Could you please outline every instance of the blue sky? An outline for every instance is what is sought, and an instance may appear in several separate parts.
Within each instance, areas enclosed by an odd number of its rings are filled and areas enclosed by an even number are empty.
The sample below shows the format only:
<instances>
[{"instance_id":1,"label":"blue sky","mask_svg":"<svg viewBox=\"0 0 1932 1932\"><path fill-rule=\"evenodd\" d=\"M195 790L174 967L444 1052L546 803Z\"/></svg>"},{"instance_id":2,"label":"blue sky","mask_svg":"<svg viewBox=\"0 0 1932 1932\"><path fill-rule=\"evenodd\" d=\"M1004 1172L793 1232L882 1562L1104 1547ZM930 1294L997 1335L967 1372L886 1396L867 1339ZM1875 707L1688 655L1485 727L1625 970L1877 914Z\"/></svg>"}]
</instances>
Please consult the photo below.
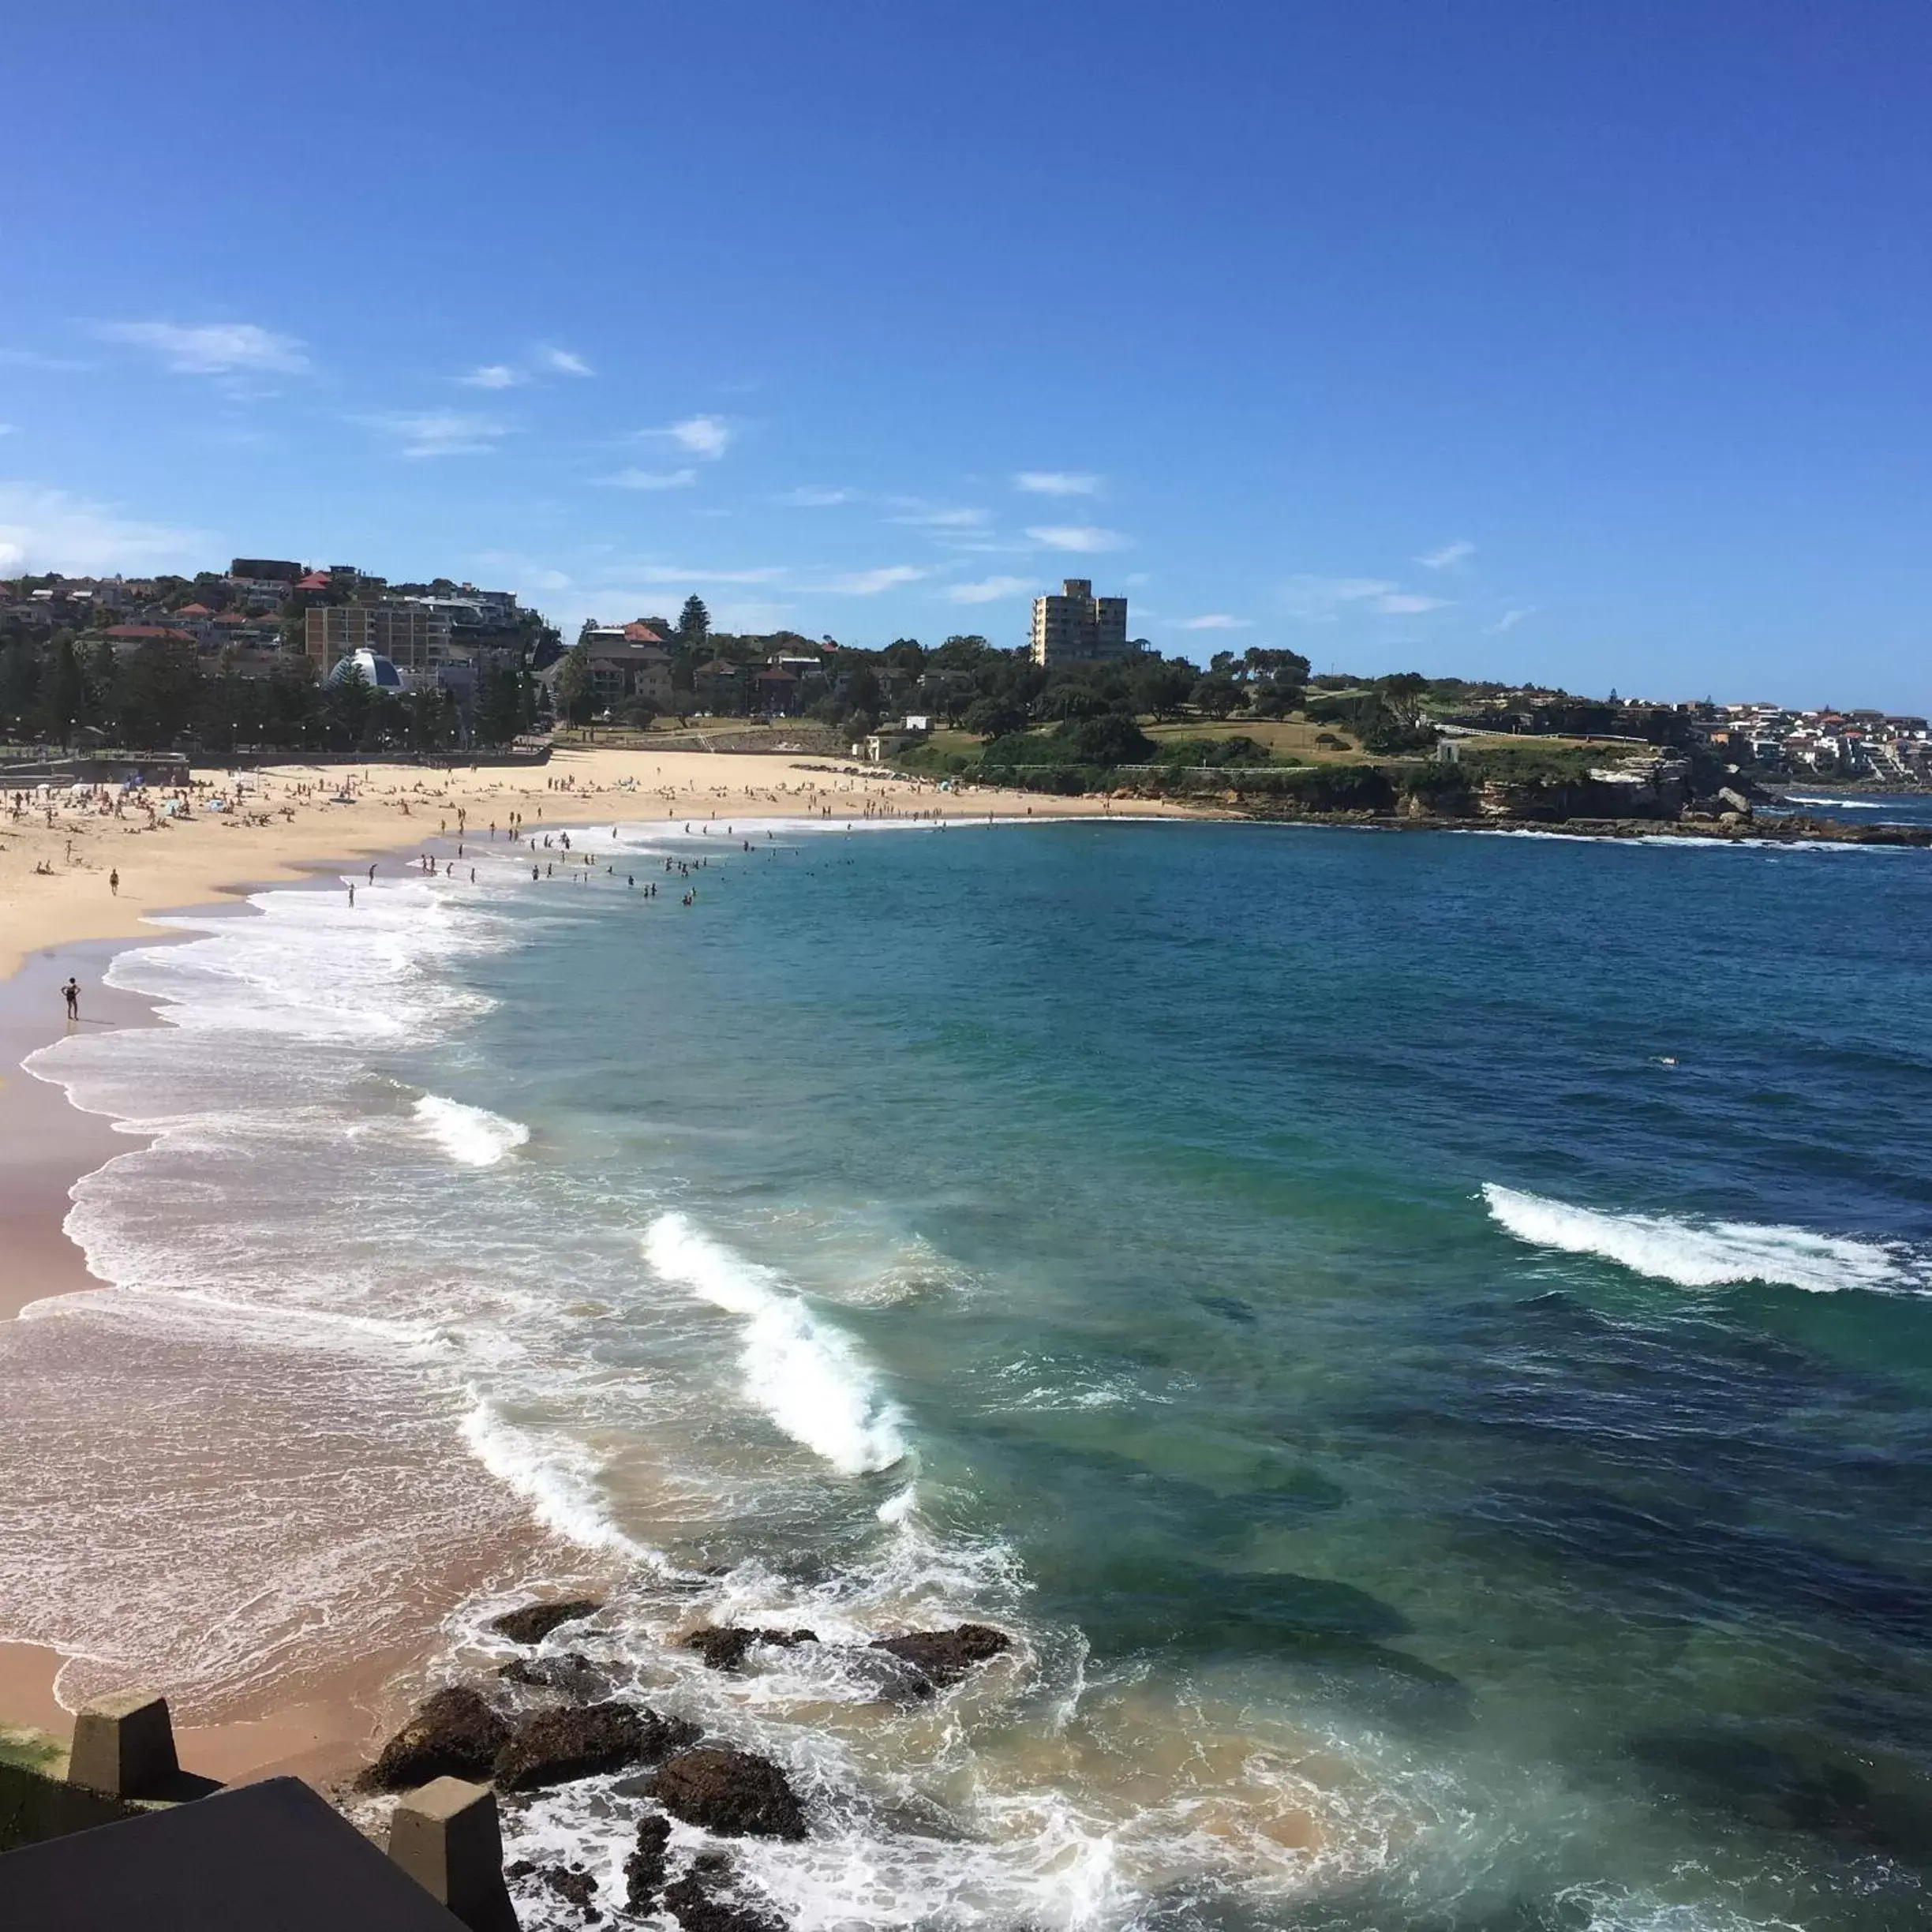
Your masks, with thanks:
<instances>
[{"instance_id":1,"label":"blue sky","mask_svg":"<svg viewBox=\"0 0 1932 1932\"><path fill-rule=\"evenodd\" d=\"M671 611L694 589L732 627L789 627L863 644L970 629L1020 642L1031 594L1073 573L1129 596L1131 628L1170 652L1289 644L1326 666L1544 679L1583 691L1932 708L1932 11L1911 3L1353 0L1344 5L698 4L130 6L21 10L9 25L0 220L0 567L193 567L253 552L512 586L562 622Z\"/></svg>"}]
</instances>

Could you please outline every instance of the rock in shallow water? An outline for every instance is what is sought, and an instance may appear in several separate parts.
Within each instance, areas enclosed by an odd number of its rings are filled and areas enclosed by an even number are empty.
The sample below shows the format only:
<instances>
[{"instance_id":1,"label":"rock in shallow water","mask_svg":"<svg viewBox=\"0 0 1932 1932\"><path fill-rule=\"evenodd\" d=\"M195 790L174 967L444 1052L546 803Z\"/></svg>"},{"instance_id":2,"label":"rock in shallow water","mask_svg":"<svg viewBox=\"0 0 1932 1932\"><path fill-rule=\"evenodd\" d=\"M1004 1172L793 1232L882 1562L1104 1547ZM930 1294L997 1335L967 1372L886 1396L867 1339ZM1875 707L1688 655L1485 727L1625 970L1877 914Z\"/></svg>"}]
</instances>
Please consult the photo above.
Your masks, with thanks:
<instances>
[{"instance_id":1,"label":"rock in shallow water","mask_svg":"<svg viewBox=\"0 0 1932 1932\"><path fill-rule=\"evenodd\" d=\"M698 1854L684 1874L663 1893L663 1902L683 1932L787 1932L784 1922L745 1896L728 1855L713 1852Z\"/></svg>"},{"instance_id":2,"label":"rock in shallow water","mask_svg":"<svg viewBox=\"0 0 1932 1932\"><path fill-rule=\"evenodd\" d=\"M1010 1649L1013 1641L1006 1633L993 1627L965 1623L949 1631L915 1631L899 1637L875 1640L872 1648L886 1652L914 1666L936 1684L947 1685L962 1679L971 1668Z\"/></svg>"},{"instance_id":3,"label":"rock in shallow water","mask_svg":"<svg viewBox=\"0 0 1932 1932\"><path fill-rule=\"evenodd\" d=\"M596 1600L572 1600L565 1601L526 1605L492 1619L489 1627L519 1644L534 1646L563 1623L580 1620L597 1612L603 1605Z\"/></svg>"},{"instance_id":4,"label":"rock in shallow water","mask_svg":"<svg viewBox=\"0 0 1932 1932\"><path fill-rule=\"evenodd\" d=\"M628 1909L639 1915L653 1909L665 1881L670 1826L667 1818L653 1814L639 1821L635 1844L624 1865Z\"/></svg>"},{"instance_id":5,"label":"rock in shallow water","mask_svg":"<svg viewBox=\"0 0 1932 1932\"><path fill-rule=\"evenodd\" d=\"M495 1760L510 1738L510 1726L473 1688L453 1686L436 1692L419 1707L406 1724L384 1745L376 1762L358 1777L358 1785L365 1790L410 1790L446 1775L479 1782L489 1778Z\"/></svg>"},{"instance_id":6,"label":"rock in shallow water","mask_svg":"<svg viewBox=\"0 0 1932 1932\"><path fill-rule=\"evenodd\" d=\"M700 1734L697 1726L613 1701L587 1707L541 1712L526 1719L503 1746L492 1765L494 1780L501 1790L521 1791L621 1769L630 1765L651 1763L696 1740Z\"/></svg>"},{"instance_id":7,"label":"rock in shallow water","mask_svg":"<svg viewBox=\"0 0 1932 1932\"><path fill-rule=\"evenodd\" d=\"M650 1792L674 1818L724 1836L754 1835L802 1840L807 1834L803 1811L782 1769L766 1758L728 1747L714 1747L684 1751L664 1762L650 1781Z\"/></svg>"},{"instance_id":8,"label":"rock in shallow water","mask_svg":"<svg viewBox=\"0 0 1932 1932\"><path fill-rule=\"evenodd\" d=\"M819 1641L815 1632L805 1629L786 1631L762 1627L709 1627L692 1632L683 1639L683 1646L697 1652L708 1668L717 1670L737 1669L753 1646L763 1643L785 1649Z\"/></svg>"}]
</instances>

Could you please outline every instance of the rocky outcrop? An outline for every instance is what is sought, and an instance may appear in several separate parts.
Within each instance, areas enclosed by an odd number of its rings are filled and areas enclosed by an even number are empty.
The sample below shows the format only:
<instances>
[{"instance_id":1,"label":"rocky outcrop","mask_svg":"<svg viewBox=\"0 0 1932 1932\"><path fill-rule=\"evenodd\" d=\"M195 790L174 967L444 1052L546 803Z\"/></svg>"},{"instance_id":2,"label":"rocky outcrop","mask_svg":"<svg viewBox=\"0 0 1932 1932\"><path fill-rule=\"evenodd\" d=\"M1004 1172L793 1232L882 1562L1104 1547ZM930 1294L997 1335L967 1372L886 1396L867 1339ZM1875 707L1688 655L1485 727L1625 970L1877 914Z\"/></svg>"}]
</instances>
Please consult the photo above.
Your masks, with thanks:
<instances>
[{"instance_id":1,"label":"rocky outcrop","mask_svg":"<svg viewBox=\"0 0 1932 1932\"><path fill-rule=\"evenodd\" d=\"M761 1644L787 1649L818 1641L816 1632L807 1629L781 1630L763 1627L709 1627L694 1631L683 1639L683 1646L697 1652L708 1668L717 1670L739 1669L752 1646Z\"/></svg>"},{"instance_id":2,"label":"rocky outcrop","mask_svg":"<svg viewBox=\"0 0 1932 1932\"><path fill-rule=\"evenodd\" d=\"M665 1889L662 1901L683 1932L787 1932L783 1921L765 1909L761 1901L746 1897L728 1855L717 1851L699 1854L678 1881Z\"/></svg>"},{"instance_id":3,"label":"rocky outcrop","mask_svg":"<svg viewBox=\"0 0 1932 1932\"><path fill-rule=\"evenodd\" d=\"M897 1637L875 1640L871 1648L886 1652L913 1667L933 1684L943 1687L957 1682L973 1668L1008 1651L1013 1641L1006 1633L991 1626L965 1623L950 1630L915 1631Z\"/></svg>"},{"instance_id":4,"label":"rocky outcrop","mask_svg":"<svg viewBox=\"0 0 1932 1932\"><path fill-rule=\"evenodd\" d=\"M654 1909L665 1882L671 1826L666 1818L654 1814L646 1815L638 1824L635 1846L624 1863L627 1907L632 1913L642 1915Z\"/></svg>"},{"instance_id":5,"label":"rocky outcrop","mask_svg":"<svg viewBox=\"0 0 1932 1932\"><path fill-rule=\"evenodd\" d=\"M765 1758L728 1747L713 1747L683 1751L665 1762L650 1780L649 1792L672 1817L724 1836L753 1835L799 1840L807 1836L803 1810L782 1769Z\"/></svg>"},{"instance_id":6,"label":"rocky outcrop","mask_svg":"<svg viewBox=\"0 0 1932 1932\"><path fill-rule=\"evenodd\" d=\"M690 1723L620 1702L611 1702L585 1707L540 1712L527 1718L504 1743L491 1767L495 1783L504 1791L521 1791L623 1769L629 1765L653 1763L696 1740L700 1732Z\"/></svg>"},{"instance_id":7,"label":"rocky outcrop","mask_svg":"<svg viewBox=\"0 0 1932 1932\"><path fill-rule=\"evenodd\" d=\"M601 1602L593 1600L574 1600L523 1606L492 1619L489 1627L517 1643L532 1646L539 1643L554 1630L564 1623L581 1620L602 1608Z\"/></svg>"},{"instance_id":8,"label":"rocky outcrop","mask_svg":"<svg viewBox=\"0 0 1932 1932\"><path fill-rule=\"evenodd\" d=\"M499 1668L500 1679L528 1687L552 1690L586 1702L594 1702L608 1696L612 1684L608 1676L579 1653L571 1653L558 1658L515 1658Z\"/></svg>"},{"instance_id":9,"label":"rocky outcrop","mask_svg":"<svg viewBox=\"0 0 1932 1932\"><path fill-rule=\"evenodd\" d=\"M435 1692L384 1746L375 1762L356 1780L363 1790L389 1791L410 1789L446 1775L475 1781L486 1780L511 1735L509 1724L472 1687L452 1687Z\"/></svg>"}]
</instances>

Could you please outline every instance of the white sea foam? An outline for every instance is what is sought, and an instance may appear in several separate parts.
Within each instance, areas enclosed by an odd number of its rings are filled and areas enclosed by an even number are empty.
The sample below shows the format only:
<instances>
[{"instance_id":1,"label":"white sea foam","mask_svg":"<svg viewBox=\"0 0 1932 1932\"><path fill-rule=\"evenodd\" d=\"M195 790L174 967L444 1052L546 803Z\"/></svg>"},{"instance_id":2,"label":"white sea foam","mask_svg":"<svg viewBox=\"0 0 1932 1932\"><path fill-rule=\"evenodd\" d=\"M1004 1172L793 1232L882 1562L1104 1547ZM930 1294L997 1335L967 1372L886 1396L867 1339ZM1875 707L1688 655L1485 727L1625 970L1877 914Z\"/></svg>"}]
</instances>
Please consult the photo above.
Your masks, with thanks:
<instances>
[{"instance_id":1,"label":"white sea foam","mask_svg":"<svg viewBox=\"0 0 1932 1932\"><path fill-rule=\"evenodd\" d=\"M480 1107L432 1094L425 1094L414 1103L414 1114L419 1124L452 1159L463 1165L478 1167L493 1166L530 1140L528 1126Z\"/></svg>"},{"instance_id":2,"label":"white sea foam","mask_svg":"<svg viewBox=\"0 0 1932 1932\"><path fill-rule=\"evenodd\" d=\"M741 1256L696 1228L685 1215L673 1212L659 1216L643 1237L646 1257L657 1275L746 1321L741 1360L745 1393L784 1432L823 1458L842 1474L854 1475L889 1468L903 1459L908 1450L900 1412L881 1398L852 1339L814 1314L800 1295L774 1271Z\"/></svg>"},{"instance_id":3,"label":"white sea foam","mask_svg":"<svg viewBox=\"0 0 1932 1932\"><path fill-rule=\"evenodd\" d=\"M1855 1241L1784 1225L1693 1220L1676 1216L1611 1213L1581 1208L1492 1183L1484 1183L1482 1194L1491 1215L1507 1233L1527 1245L1607 1259L1640 1273L1693 1289L1766 1281L1821 1294L1851 1289L1905 1293L1932 1288L1925 1267L1903 1245Z\"/></svg>"},{"instance_id":4,"label":"white sea foam","mask_svg":"<svg viewBox=\"0 0 1932 1932\"><path fill-rule=\"evenodd\" d=\"M461 1423L463 1440L486 1470L529 1504L534 1516L546 1530L588 1548L608 1550L632 1558L653 1555L619 1529L608 1516L597 1486L598 1468L588 1449L557 1431L541 1440L507 1421L491 1402L477 1397Z\"/></svg>"},{"instance_id":5,"label":"white sea foam","mask_svg":"<svg viewBox=\"0 0 1932 1932\"><path fill-rule=\"evenodd\" d=\"M1876 811L1888 809L1893 802L1889 800L1863 800L1787 793L1784 803L1812 807L1821 807L1837 810L1867 811Z\"/></svg>"}]
</instances>

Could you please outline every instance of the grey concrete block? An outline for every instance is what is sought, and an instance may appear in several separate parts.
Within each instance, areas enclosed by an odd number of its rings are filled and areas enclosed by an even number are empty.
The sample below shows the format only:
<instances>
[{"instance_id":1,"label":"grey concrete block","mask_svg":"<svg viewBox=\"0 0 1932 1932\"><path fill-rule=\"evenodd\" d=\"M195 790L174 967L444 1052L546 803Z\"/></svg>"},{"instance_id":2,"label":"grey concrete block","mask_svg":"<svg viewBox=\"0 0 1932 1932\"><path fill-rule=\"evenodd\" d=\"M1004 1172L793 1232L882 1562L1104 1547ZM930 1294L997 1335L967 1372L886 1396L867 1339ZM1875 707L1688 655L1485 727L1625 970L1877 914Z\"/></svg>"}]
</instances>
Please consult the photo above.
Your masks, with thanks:
<instances>
[{"instance_id":1,"label":"grey concrete block","mask_svg":"<svg viewBox=\"0 0 1932 1932\"><path fill-rule=\"evenodd\" d=\"M77 1714L66 1780L117 1798L135 1799L158 1795L178 1777L179 1769L167 1699L151 1691L135 1690L92 1702Z\"/></svg>"},{"instance_id":2,"label":"grey concrete block","mask_svg":"<svg viewBox=\"0 0 1932 1932\"><path fill-rule=\"evenodd\" d=\"M388 1850L391 1859L474 1932L518 1932L519 1923L504 1880L500 1833L495 1792L490 1787L444 1777L406 1794L399 1800L391 1819Z\"/></svg>"}]
</instances>

